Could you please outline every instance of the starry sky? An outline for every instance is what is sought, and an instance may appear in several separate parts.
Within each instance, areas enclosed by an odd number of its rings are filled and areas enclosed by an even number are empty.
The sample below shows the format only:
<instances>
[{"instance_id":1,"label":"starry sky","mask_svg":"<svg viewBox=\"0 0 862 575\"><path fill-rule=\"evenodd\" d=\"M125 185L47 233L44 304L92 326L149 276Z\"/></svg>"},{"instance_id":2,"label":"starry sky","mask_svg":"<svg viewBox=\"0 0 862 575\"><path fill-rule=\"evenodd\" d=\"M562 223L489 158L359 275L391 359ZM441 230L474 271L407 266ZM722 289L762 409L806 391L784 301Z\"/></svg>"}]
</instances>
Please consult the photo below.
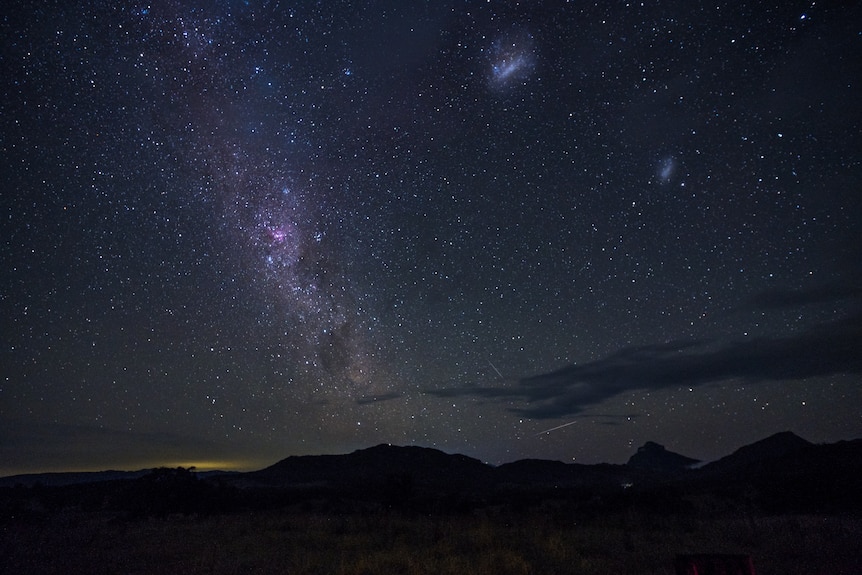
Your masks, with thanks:
<instances>
[{"instance_id":1,"label":"starry sky","mask_svg":"<svg viewBox=\"0 0 862 575\"><path fill-rule=\"evenodd\" d=\"M381 443L434 447L496 464L523 458L622 463L648 439L697 459L711 460L778 431L791 430L813 442L830 442L862 435L862 2L794 1L517 2L473 1L282 2L261 0L94 2L15 2L0 17L0 171L3 181L0 199L0 475L39 471L143 468L158 465L255 470L290 455L347 452Z\"/></svg>"}]
</instances>

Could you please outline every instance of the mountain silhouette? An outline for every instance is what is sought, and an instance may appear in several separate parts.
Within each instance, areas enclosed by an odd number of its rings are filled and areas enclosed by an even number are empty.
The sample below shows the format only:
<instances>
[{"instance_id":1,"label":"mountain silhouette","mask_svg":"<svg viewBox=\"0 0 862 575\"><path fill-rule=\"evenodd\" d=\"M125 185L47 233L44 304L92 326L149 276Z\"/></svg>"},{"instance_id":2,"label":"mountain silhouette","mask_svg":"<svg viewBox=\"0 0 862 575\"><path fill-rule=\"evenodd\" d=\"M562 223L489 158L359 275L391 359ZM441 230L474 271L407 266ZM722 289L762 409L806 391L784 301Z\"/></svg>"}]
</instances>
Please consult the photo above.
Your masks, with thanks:
<instances>
[{"instance_id":1,"label":"mountain silhouette","mask_svg":"<svg viewBox=\"0 0 862 575\"><path fill-rule=\"evenodd\" d=\"M683 470L689 468L700 461L698 460L666 450L664 446L649 440L634 453L626 464L631 467L656 471L663 471L670 472Z\"/></svg>"},{"instance_id":2,"label":"mountain silhouette","mask_svg":"<svg viewBox=\"0 0 862 575\"><path fill-rule=\"evenodd\" d=\"M370 448L358 450L345 455L291 456L262 470L245 474L243 479L266 485L349 486L378 486L395 482L408 483L417 486L446 486L450 489L474 490L488 486L492 482L493 467L473 458L458 454L447 454L436 449L414 446L397 446L382 444Z\"/></svg>"},{"instance_id":3,"label":"mountain silhouette","mask_svg":"<svg viewBox=\"0 0 862 575\"><path fill-rule=\"evenodd\" d=\"M807 513L812 512L862 512L862 440L842 441L832 444L815 445L789 432L782 432L740 448L730 455L703 467L694 479L693 484L731 494L746 493L758 507L767 511Z\"/></svg>"},{"instance_id":4,"label":"mountain silhouette","mask_svg":"<svg viewBox=\"0 0 862 575\"><path fill-rule=\"evenodd\" d=\"M766 469L776 461L791 453L811 447L813 444L789 431L775 434L751 444L739 448L731 454L704 466L703 471L707 474L719 474L726 475L735 473L752 472L758 469Z\"/></svg>"},{"instance_id":5,"label":"mountain silhouette","mask_svg":"<svg viewBox=\"0 0 862 575\"><path fill-rule=\"evenodd\" d=\"M379 445L340 455L290 456L260 471L195 473L190 470L122 472L40 474L0 478L0 497L15 497L17 486L61 490L70 501L79 496L98 501L97 492L107 501L140 500L135 493L186 488L197 490L198 499L217 509L245 505L264 507L305 503L354 501L357 505L420 510L445 509L473 509L485 505L534 503L556 498L568 498L584 508L597 505L650 504L661 510L684 508L684 498L701 493L774 512L862 512L862 439L817 446L789 432L782 432L741 448L716 461L694 469L698 460L669 451L655 442L645 442L625 465L605 464L586 465L528 458L494 467L471 457L418 446ZM152 480L175 475L187 481L182 485ZM37 489L32 496L42 497Z\"/></svg>"}]
</instances>

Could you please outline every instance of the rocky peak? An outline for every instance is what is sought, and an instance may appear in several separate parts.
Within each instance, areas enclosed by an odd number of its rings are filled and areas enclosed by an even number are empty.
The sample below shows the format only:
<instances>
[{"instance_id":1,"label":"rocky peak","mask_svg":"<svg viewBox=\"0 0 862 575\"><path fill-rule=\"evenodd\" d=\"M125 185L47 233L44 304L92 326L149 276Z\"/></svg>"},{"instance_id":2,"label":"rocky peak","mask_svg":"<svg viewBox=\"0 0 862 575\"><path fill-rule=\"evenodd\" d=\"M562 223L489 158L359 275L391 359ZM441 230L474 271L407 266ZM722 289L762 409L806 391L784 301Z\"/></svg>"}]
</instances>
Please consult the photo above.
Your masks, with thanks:
<instances>
[{"instance_id":1,"label":"rocky peak","mask_svg":"<svg viewBox=\"0 0 862 575\"><path fill-rule=\"evenodd\" d=\"M695 459L669 451L662 445L648 440L644 445L640 447L634 455L628 460L627 465L637 468L658 471L677 471L687 468L700 461Z\"/></svg>"}]
</instances>

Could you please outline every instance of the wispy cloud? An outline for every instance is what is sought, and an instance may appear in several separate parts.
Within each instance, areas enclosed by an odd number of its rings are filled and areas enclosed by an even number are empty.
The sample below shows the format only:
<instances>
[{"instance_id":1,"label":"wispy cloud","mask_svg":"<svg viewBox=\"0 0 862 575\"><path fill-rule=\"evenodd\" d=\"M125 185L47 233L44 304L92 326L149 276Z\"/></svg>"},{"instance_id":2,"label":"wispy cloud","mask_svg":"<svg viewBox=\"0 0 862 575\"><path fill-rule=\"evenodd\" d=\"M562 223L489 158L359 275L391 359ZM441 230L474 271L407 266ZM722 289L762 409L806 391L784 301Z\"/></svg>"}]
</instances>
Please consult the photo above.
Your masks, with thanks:
<instances>
[{"instance_id":1,"label":"wispy cloud","mask_svg":"<svg viewBox=\"0 0 862 575\"><path fill-rule=\"evenodd\" d=\"M363 396L355 400L358 405L366 405L378 403L395 399L402 397L402 393L392 392L388 393L370 396Z\"/></svg>"},{"instance_id":2,"label":"wispy cloud","mask_svg":"<svg viewBox=\"0 0 862 575\"><path fill-rule=\"evenodd\" d=\"M843 300L862 297L862 284L854 283L836 283L819 286L804 290L777 289L764 291L752 298L745 307L764 310L797 307L807 305L835 303Z\"/></svg>"},{"instance_id":3,"label":"wispy cloud","mask_svg":"<svg viewBox=\"0 0 862 575\"><path fill-rule=\"evenodd\" d=\"M752 338L725 344L704 341L682 342L626 348L597 361L570 365L555 371L521 379L511 386L473 387L430 390L429 394L442 397L467 396L521 400L526 405L511 410L533 418L544 419L574 416L610 398L635 390L655 390L677 387L692 387L733 379L743 379L751 383L766 381L794 380L845 373L862 373L862 315L858 314L841 320L817 326L790 336Z\"/></svg>"}]
</instances>

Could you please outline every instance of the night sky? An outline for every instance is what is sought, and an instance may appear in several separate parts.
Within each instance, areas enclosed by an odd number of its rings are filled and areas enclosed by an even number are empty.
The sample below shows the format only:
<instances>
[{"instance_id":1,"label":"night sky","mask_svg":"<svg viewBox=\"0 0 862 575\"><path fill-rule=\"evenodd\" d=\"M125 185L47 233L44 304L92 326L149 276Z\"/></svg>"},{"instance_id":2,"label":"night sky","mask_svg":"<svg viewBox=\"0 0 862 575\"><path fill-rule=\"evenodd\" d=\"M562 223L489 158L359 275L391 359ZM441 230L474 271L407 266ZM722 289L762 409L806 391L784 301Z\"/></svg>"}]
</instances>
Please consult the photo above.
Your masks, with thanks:
<instances>
[{"instance_id":1,"label":"night sky","mask_svg":"<svg viewBox=\"0 0 862 575\"><path fill-rule=\"evenodd\" d=\"M0 15L0 256L0 475L37 471L144 468L159 465L251 470L297 454L343 453L382 443L434 447L496 464L523 458L622 463L648 439L700 460L714 459L775 432L790 430L813 442L862 438L862 2L593 2L401 1L359 2L171 1L15 3Z\"/></svg>"}]
</instances>

